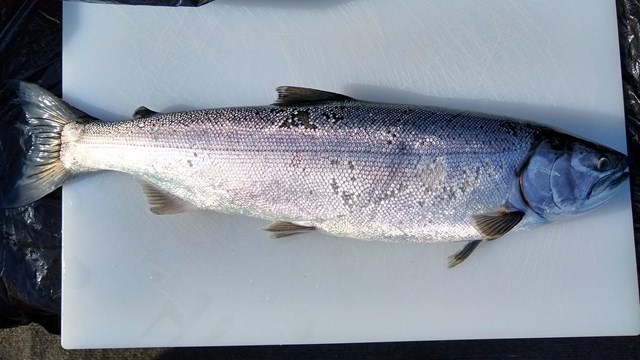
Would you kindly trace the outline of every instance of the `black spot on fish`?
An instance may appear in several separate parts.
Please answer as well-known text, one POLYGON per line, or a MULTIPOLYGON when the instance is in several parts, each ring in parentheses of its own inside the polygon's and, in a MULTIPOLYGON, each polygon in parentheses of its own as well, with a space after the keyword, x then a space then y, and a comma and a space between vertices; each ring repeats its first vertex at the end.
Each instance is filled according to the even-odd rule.
POLYGON ((332 159, 330 162, 331 165, 337 165, 339 164, 339 160, 337 159, 332 159))
POLYGON ((374 197, 373 203, 377 205, 378 205, 386 201, 394 198, 401 194, 402 192, 408 188, 403 182, 402 182, 397 185, 397 187, 394 185, 385 192, 381 194, 375 194, 374 197))
POLYGON ((303 159, 303 157, 300 153, 300 152, 295 151, 293 154, 290 165, 293 167, 299 167, 303 159))
POLYGON ((385 142, 389 145, 391 145, 393 143, 392 140, 388 140, 385 142))
POLYGON ((407 150, 407 146, 406 142, 402 141, 398 143, 397 150, 401 153, 405 153, 407 150))
POLYGON ((187 160, 187 162, 189 166, 189 167, 193 167, 193 164, 191 160, 187 160))
POLYGON ((310 129, 314 130, 318 127, 310 121, 310 113, 305 110, 294 111, 291 117, 283 120, 279 127, 282 128, 302 127, 306 129, 310 129))
POLYGON ((335 109, 331 109, 327 112, 323 112, 321 115, 328 120, 330 120, 334 125, 339 123, 345 117, 337 113, 335 109))
POLYGON ((456 119, 465 114, 465 113, 463 110, 462 112, 458 112, 451 115, 448 119, 448 121, 452 121, 456 119))
POLYGON ((198 155, 195 151, 193 154, 194 157, 197 157, 198 155))
POLYGON ((516 125, 510 121, 505 121, 500 124, 500 126, 508 131, 512 135, 517 135, 518 131, 517 132, 518 129, 516 125))
POLYGON ((317 129, 317 126, 310 121, 310 113, 307 111, 299 111, 294 115, 294 119, 304 127, 304 128, 309 129, 317 129))
POLYGON ((418 200, 418 204, 420 207, 424 207, 425 203, 425 201, 423 200, 418 200))
POLYGON ((280 128, 291 128, 291 123, 289 119, 285 119, 277 126, 280 128))
POLYGON ((457 198, 457 194, 456 189, 454 186, 450 186, 450 187, 445 186, 444 188, 443 186, 443 191, 446 196, 449 200, 454 200, 457 198))
POLYGON ((341 197, 343 201, 343 204, 349 208, 351 208, 353 205, 353 194, 345 191, 345 192, 342 193, 341 197))
POLYGON ((330 184, 332 189, 334 193, 335 194, 337 195, 339 191, 339 186, 335 178, 332 178, 330 184))
POLYGON ((355 168, 353 163, 352 161, 348 161, 348 164, 347 162, 349 170, 354 170, 354 168, 355 168))

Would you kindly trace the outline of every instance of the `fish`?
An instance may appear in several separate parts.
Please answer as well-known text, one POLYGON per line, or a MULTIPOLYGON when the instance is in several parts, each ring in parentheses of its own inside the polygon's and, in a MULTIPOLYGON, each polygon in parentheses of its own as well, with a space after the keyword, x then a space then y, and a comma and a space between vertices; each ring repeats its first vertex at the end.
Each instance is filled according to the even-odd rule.
POLYGON ((6 177, 0 188, 0 208, 25 206, 58 188, 71 178, 96 171, 116 171, 131 174, 139 181, 152 213, 171 214, 200 210, 249 216, 273 221, 265 230, 278 238, 315 231, 355 239, 428 243, 455 241, 467 241, 463 248, 448 258, 448 267, 458 266, 480 245, 511 233, 570 218, 597 208, 611 198, 629 176, 627 157, 616 150, 534 122, 469 111, 428 106, 377 103, 358 100, 342 94, 294 86, 278 86, 276 102, 263 106, 233 107, 160 114, 141 105, 130 120, 106 123, 83 113, 35 84, 20 82, 15 86, 26 117, 21 130, 21 172, 6 177))

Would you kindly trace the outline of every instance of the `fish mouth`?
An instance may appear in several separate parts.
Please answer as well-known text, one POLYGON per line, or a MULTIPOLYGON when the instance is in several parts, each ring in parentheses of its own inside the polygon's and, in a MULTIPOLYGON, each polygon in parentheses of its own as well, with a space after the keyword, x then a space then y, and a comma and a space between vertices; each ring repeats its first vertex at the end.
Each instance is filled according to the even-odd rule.
POLYGON ((615 172, 601 178, 593 185, 590 196, 597 196, 603 193, 607 190, 613 190, 622 183, 629 178, 629 171, 624 171, 622 172, 615 172))
POLYGON ((610 182, 609 186, 614 187, 618 186, 619 185, 627 179, 629 178, 629 173, 630 172, 626 171, 620 174, 610 182))

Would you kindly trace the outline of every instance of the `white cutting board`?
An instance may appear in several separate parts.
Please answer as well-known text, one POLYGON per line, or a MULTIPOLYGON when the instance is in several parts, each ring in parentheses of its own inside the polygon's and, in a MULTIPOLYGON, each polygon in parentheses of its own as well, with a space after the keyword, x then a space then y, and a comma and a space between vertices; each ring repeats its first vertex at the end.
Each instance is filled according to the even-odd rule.
MULTIPOLYGON (((463 244, 420 245, 379 243, 312 235, 273 240, 261 230, 267 222, 206 212, 157 217, 148 212, 141 190, 128 175, 105 172, 76 179, 64 187, 62 344, 65 348, 310 343, 612 335, 640 333, 640 317, 628 183, 605 207, 574 221, 502 238, 481 248, 458 268, 446 269, 446 258, 463 244)), ((286 84, 312 87, 343 93, 366 100, 449 106, 510 115, 546 123, 626 151, 614 1, 388 0, 219 0, 200 8, 163 8, 64 3, 64 95, 70 103, 104 120, 126 119, 140 104, 161 111, 267 104, 275 99, 275 86, 286 84)))

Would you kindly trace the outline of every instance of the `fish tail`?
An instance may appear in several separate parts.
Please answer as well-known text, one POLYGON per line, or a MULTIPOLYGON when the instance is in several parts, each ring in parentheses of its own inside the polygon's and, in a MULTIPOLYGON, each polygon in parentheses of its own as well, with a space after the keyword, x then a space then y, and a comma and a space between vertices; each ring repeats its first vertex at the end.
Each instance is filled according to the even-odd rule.
POLYGON ((20 103, 26 116, 26 122, 20 125, 22 132, 20 140, 20 152, 18 159, 17 170, 0 180, 0 208, 12 208, 26 205, 39 199, 61 186, 70 176, 70 172, 61 161, 62 131, 67 124, 77 121, 77 116, 73 108, 46 90, 34 84, 23 82, 16 82, 16 87, 20 103))

